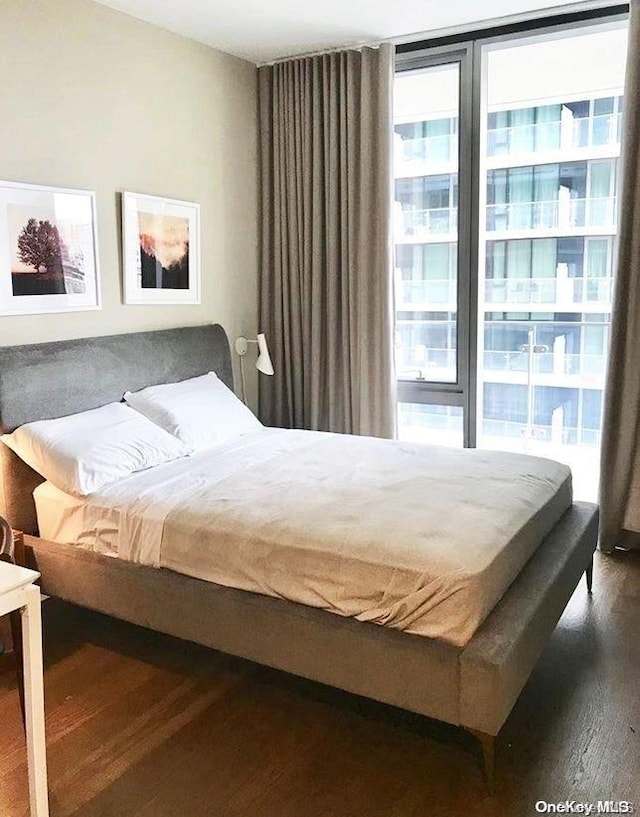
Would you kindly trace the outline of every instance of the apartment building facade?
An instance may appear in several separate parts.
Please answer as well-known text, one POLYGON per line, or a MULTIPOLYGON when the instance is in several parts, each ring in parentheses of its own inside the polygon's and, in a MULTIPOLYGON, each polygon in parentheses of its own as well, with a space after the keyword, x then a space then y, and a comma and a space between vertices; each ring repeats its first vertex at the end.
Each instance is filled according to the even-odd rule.
MULTIPOLYGON (((495 102, 487 111, 483 148, 478 302, 477 445, 536 453, 592 468, 599 447, 603 391, 609 336, 616 230, 617 186, 623 100, 621 89, 570 95, 559 93, 520 107, 495 102)), ((456 381, 457 305, 458 113, 439 110, 432 115, 395 117, 395 219, 396 364, 399 380, 456 381)), ((462 445, 462 411, 456 406, 399 403, 399 433, 403 438, 462 445)))

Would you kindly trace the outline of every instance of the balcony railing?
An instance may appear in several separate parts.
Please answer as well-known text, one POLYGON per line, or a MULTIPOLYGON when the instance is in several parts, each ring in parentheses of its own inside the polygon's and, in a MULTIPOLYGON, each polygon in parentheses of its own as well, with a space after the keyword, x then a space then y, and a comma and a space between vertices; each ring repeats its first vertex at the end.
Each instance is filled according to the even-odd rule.
POLYGON ((555 446, 573 446, 577 445, 598 447, 600 443, 600 431, 583 427, 563 426, 559 431, 559 439, 554 439, 557 433, 551 425, 535 424, 530 426, 525 422, 520 422, 490 419, 485 417, 482 421, 482 434, 486 437, 496 440, 502 438, 521 438, 529 436, 533 441, 550 443, 555 446))
POLYGON ((486 279, 485 284, 485 304, 507 303, 511 304, 524 303, 529 304, 554 303, 556 299, 556 278, 506 278, 504 279, 486 279))
POLYGON ((396 148, 396 161, 402 163, 441 164, 453 163, 457 158, 458 144, 458 138, 456 134, 442 135, 400 140, 400 149, 396 148))
MULTIPOLYGON (((487 382, 526 384, 532 375, 534 384, 566 386, 577 388, 601 388, 605 372, 608 349, 608 322, 573 322, 485 321, 485 343, 491 343, 491 330, 512 330, 511 348, 502 350, 485 349, 482 353, 481 379, 487 382), (597 350, 586 348, 588 335, 583 335, 582 344, 575 331, 585 332, 600 327, 603 331, 597 350), (529 354, 529 339, 532 335, 535 354, 529 354), (569 352, 565 348, 572 336, 574 349, 569 352), (585 350, 579 349, 585 343, 585 350), (575 350, 576 341, 579 348, 575 350)), ((415 322, 400 320, 398 324, 398 341, 396 349, 396 364, 398 376, 403 379, 421 379, 432 381, 455 379, 457 356, 455 348, 456 321, 452 320, 441 321, 429 320, 415 322), (431 329, 452 334, 451 346, 447 347, 428 345, 429 333, 431 329)))
MULTIPOLYGON (((616 224, 616 196, 591 198, 550 200, 535 202, 515 202, 486 205, 486 228, 489 233, 501 232, 540 231, 582 228, 594 228, 613 229, 616 224)), ((448 236, 449 241, 457 234, 457 207, 423 209, 401 209, 396 220, 396 232, 400 238, 428 239, 448 236)))
MULTIPOLYGON (((499 440, 516 440, 529 437, 539 443, 546 443, 555 446, 579 446, 597 447, 600 443, 600 430, 573 426, 562 426, 559 430, 548 424, 536 424, 530 425, 525 422, 481 418, 481 430, 486 442, 492 441, 495 445, 499 440)), ((446 444, 448 439, 457 442, 462 436, 462 418, 455 415, 428 413, 409 409, 406 404, 400 403, 399 422, 401 432, 400 439, 420 439, 419 431, 424 440, 439 444, 446 444)), ((556 456, 561 455, 558 449, 556 456)), ((462 445, 461 439, 457 444, 462 445)))
POLYGON ((614 228, 616 223, 616 196, 595 198, 571 198, 550 200, 535 202, 518 202, 494 204, 487 205, 487 232, 533 230, 531 231, 589 227, 602 228, 614 228))
POLYGON ((457 230, 457 208, 435 208, 433 209, 402 209, 397 230, 405 238, 426 238, 434 236, 454 235, 457 230))
MULTIPOLYGON (((485 381, 492 380, 488 373, 521 373, 526 377, 531 365, 531 374, 543 376, 545 381, 551 380, 558 385, 571 385, 574 378, 601 379, 605 373, 608 349, 608 322, 597 323, 588 321, 538 323, 526 321, 485 321, 485 332, 498 329, 501 333, 505 328, 518 331, 512 342, 512 349, 502 350, 485 349, 482 357, 485 381), (598 327, 605 331, 600 341, 601 347, 595 352, 565 350, 566 339, 580 329, 584 341, 584 332, 598 327), (534 354, 529 353, 529 338, 533 343, 534 354)), ((485 342, 491 337, 485 334, 485 342)))
POLYGON ((597 278, 590 277, 586 278, 577 278, 569 279, 573 284, 573 303, 602 303, 607 305, 607 312, 610 307, 613 289, 613 277, 597 278))
POLYGON ((555 304, 560 306, 564 304, 587 304, 598 303, 608 307, 611 301, 613 277, 597 278, 590 277, 558 278, 545 277, 543 278, 521 278, 487 279, 485 283, 485 301, 486 305, 503 304, 555 304))
MULTIPOLYGON (((430 347, 421 354, 414 348, 400 346, 397 350, 396 361, 398 375, 401 379, 436 380, 448 380, 455 379, 456 369, 456 350, 430 347)), ((532 375, 553 375, 557 385, 571 385, 565 381, 567 377, 596 376, 603 376, 606 369, 606 356, 602 354, 569 354, 550 351, 533 354, 532 375)), ((523 350, 495 351, 485 350, 483 354, 483 369, 485 373, 518 373, 527 374, 529 367, 529 354, 523 350)), ((484 380, 492 381, 490 377, 484 376, 484 380)))
POLYGON ((449 348, 424 348, 420 349, 416 347, 398 346, 396 350, 396 370, 398 378, 408 380, 423 380, 431 382, 455 382, 457 375, 457 353, 455 349, 449 348))
POLYGON ((561 145, 561 125, 560 121, 544 123, 527 124, 491 129, 487 131, 487 156, 510 155, 525 153, 533 153, 537 151, 559 149, 561 145))
POLYGON ((568 118, 562 121, 544 122, 491 129, 487 133, 487 156, 532 154, 563 149, 565 150, 606 146, 616 146, 620 144, 620 133, 621 113, 588 117, 568 118))
MULTIPOLYGON (((487 131, 487 156, 534 154, 551 151, 611 146, 616 148, 620 143, 621 113, 584 117, 568 118, 549 122, 543 122, 491 129, 487 131)), ((458 150, 458 134, 446 134, 442 135, 403 139, 396 134, 396 163, 403 164, 439 165, 456 162, 458 150)))
MULTIPOLYGON (((552 304, 560 307, 564 305, 598 304, 608 311, 611 301, 613 282, 613 277, 600 278, 586 277, 563 278, 539 277, 526 278, 486 279, 484 304, 488 306, 507 304, 511 305, 552 304)), ((437 279, 415 280, 403 280, 396 276, 396 306, 399 311, 418 306, 426 308, 448 306, 454 311, 457 300, 457 281, 455 277, 437 279)))
POLYGON ((571 146, 578 147, 590 147, 607 145, 620 146, 621 134, 622 113, 598 115, 591 117, 582 117, 573 119, 571 135, 571 146))
MULTIPOLYGON (((604 375, 606 368, 606 356, 602 354, 575 354, 557 353, 551 350, 547 352, 539 352, 533 355, 532 368, 532 374, 553 375, 558 379, 558 385, 567 385, 562 383, 563 377, 588 376, 597 376, 604 375)), ((484 372, 518 372, 527 373, 529 366, 529 354, 523 350, 495 351, 485 350, 483 356, 484 372)))
POLYGON ((396 304, 398 309, 408 306, 426 305, 424 306, 451 305, 454 310, 457 299, 457 282, 455 278, 446 279, 412 280, 396 280, 396 304))

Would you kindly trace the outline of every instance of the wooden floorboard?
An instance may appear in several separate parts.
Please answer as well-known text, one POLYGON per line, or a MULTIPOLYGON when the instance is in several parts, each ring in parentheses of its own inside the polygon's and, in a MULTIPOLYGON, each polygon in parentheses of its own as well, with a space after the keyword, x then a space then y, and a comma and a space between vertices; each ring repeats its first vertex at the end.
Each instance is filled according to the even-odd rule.
MULTIPOLYGON (((640 553, 608 557, 597 555, 593 597, 580 585, 500 736, 498 751, 498 791, 494 798, 485 794, 474 741, 459 730, 51 600, 43 608, 48 753, 52 817, 416 817, 450 815, 525 817, 536 814, 535 802, 630 800, 640 812, 640 553)), ((24 741, 13 675, 6 666, 0 676, 0 817, 24 817, 28 814, 24 741)))

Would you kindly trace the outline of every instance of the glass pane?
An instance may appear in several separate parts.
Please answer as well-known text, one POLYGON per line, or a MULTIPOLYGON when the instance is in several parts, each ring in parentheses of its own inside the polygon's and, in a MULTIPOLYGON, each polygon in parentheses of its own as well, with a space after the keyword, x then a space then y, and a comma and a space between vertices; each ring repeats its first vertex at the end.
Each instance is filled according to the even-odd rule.
POLYGON ((571 32, 564 38, 533 37, 483 49, 486 62, 487 146, 485 161, 487 212, 481 246, 485 279, 479 286, 478 408, 477 435, 478 446, 524 452, 554 458, 572 466, 576 499, 596 500, 603 391, 610 327, 613 246, 616 234, 616 183, 627 33, 625 26, 571 32), (500 127, 512 130, 508 139, 498 140, 500 127), (533 139, 525 138, 526 128, 533 128, 533 139), (532 110, 536 111, 532 124, 528 124, 532 110))
POLYGON ((611 238, 590 238, 585 241, 586 263, 586 274, 587 280, 583 283, 586 290, 585 294, 588 300, 602 302, 606 304, 610 303, 611 293, 612 242, 611 238))
POLYGON ((420 442, 459 448, 463 448, 463 407, 432 405, 404 402, 398 404, 398 438, 405 441, 420 442))
POLYGON ((396 74, 394 102, 395 234, 396 369, 399 379, 437 382, 457 382, 457 251, 459 64, 455 63, 396 74))
POLYGON ((536 239, 532 241, 532 249, 533 253, 532 262, 532 272, 534 277, 540 278, 555 277, 556 269, 557 243, 555 239, 536 239))
POLYGON ((562 114, 562 106, 557 104, 542 106, 537 108, 535 136, 535 151, 554 150, 558 150, 560 147, 562 114))

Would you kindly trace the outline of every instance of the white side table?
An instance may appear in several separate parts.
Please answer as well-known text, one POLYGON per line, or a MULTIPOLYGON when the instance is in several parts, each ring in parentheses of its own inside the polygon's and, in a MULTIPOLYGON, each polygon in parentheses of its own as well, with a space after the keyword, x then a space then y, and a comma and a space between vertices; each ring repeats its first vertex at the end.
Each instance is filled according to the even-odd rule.
POLYGON ((49 816, 47 785, 42 650, 41 605, 40 589, 33 583, 40 577, 38 572, 0 561, 0 617, 18 609, 22 614, 26 734, 31 813, 32 817, 45 817, 49 816))

